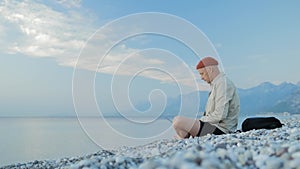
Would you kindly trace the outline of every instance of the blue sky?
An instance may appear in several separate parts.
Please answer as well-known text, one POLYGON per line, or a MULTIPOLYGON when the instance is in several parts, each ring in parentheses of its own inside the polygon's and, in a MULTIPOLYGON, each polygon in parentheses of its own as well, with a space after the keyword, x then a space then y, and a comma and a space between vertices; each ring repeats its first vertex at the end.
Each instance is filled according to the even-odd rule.
MULTIPOLYGON (((118 102, 121 109, 127 109, 129 102, 125 99, 129 97, 133 105, 148 99, 161 103, 164 99, 164 95, 173 97, 181 93, 187 93, 193 91, 190 80, 196 80, 198 85, 203 85, 193 68, 197 63, 198 59, 189 48, 178 41, 164 36, 147 34, 129 38, 116 45, 111 51, 109 57, 102 62, 103 67, 95 70, 99 61, 92 54, 105 51, 110 41, 135 22, 123 24, 121 28, 111 27, 103 32, 94 32, 100 28, 121 17, 136 13, 151 12, 165 13, 182 18, 202 31, 216 49, 224 71, 235 83, 239 88, 249 88, 266 81, 278 84, 285 81, 295 83, 299 82, 300 42, 299 1, 233 1, 187 1, 97 1, 63 0, 52 1, 32 0, 25 1, 5 0, 0 2, 0 65, 1 69, 0 100, 0 116, 7 116, 74 115, 72 92, 72 85, 73 73, 77 58, 82 51, 80 57, 84 59, 81 66, 77 64, 78 72, 88 77, 93 77, 95 82, 94 89, 97 103, 101 110, 108 113, 113 111, 112 106, 114 102, 118 102), (175 77, 175 80, 162 71, 152 70, 143 71, 132 80, 131 77, 148 64, 159 69, 164 68, 175 77), (101 41, 89 41, 97 43, 90 50, 83 48, 87 41, 94 38, 101 41), (120 99, 119 101, 110 99, 112 95, 120 99), (119 70, 114 69, 122 62, 119 70), (161 49, 148 51, 144 49, 161 49), (129 55, 128 60, 122 60, 129 55), (110 83, 113 78, 115 83, 110 83)), ((181 26, 176 27, 167 27, 170 31, 181 31, 181 26)), ((88 111, 90 98, 83 102, 88 111)))

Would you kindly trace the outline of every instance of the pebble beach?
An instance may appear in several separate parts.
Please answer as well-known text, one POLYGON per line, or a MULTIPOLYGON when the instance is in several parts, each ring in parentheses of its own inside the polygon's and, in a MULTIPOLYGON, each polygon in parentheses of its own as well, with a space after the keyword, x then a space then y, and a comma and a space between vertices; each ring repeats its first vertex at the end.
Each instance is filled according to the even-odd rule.
POLYGON ((100 150, 92 154, 76 157, 69 157, 53 160, 31 161, 33 162, 19 163, 0 167, 2 169, 8 169, 19 168, 23 169, 32 168, 45 168, 50 169, 54 168, 69 169, 83 169, 87 168, 96 169, 128 168, 135 169, 150 169, 154 168, 165 169, 169 168, 174 169, 191 169, 195 168, 204 169, 216 169, 241 168, 256 169, 260 168, 267 169, 276 169, 283 168, 300 169, 300 115, 291 115, 280 120, 284 125, 283 127, 270 130, 262 129, 232 134, 220 135, 208 135, 201 137, 178 140, 174 139, 163 140, 159 140, 146 145, 134 147, 123 147, 113 150, 100 150))

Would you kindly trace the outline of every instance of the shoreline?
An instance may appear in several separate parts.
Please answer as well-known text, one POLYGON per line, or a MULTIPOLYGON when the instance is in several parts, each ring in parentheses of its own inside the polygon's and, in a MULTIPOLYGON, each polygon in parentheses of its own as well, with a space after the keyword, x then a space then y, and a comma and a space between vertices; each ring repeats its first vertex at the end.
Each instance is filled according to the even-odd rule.
POLYGON ((300 168, 300 115, 290 115, 280 119, 284 126, 280 128, 269 130, 264 129, 232 134, 218 135, 209 135, 202 137, 192 138, 180 140, 171 139, 159 140, 142 146, 130 147, 121 147, 116 150, 103 150, 90 154, 78 157, 63 158, 55 160, 44 160, 13 164, 0 167, 1 169, 22 168, 68 168, 77 169, 86 167, 91 168, 155 168, 159 167, 166 168, 194 168, 198 167, 207 168, 265 168, 269 169, 284 168, 300 168))

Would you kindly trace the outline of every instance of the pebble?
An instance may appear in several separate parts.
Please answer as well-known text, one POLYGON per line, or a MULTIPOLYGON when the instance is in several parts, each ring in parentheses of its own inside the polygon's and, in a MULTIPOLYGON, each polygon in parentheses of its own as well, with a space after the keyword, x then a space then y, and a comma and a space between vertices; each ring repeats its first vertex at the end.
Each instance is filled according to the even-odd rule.
POLYGON ((300 159, 300 152, 296 152, 291 155, 293 159, 300 159))
POLYGON ((216 152, 218 156, 222 159, 224 159, 227 154, 227 151, 224 149, 217 149, 216 152))
POLYGON ((290 161, 289 162, 287 166, 289 166, 286 168, 289 168, 300 169, 300 160, 299 159, 295 159, 290 161))
POLYGON ((283 159, 273 157, 269 157, 271 158, 268 158, 266 162, 266 166, 263 168, 268 169, 279 169, 283 168, 284 163, 285 162, 281 160, 283 159))
POLYGON ((114 169, 112 168, 149 169, 155 168, 164 169, 170 169, 181 168, 185 169, 198 168, 212 168, 216 169, 235 168, 246 168, 250 169, 263 168, 269 169, 286 168, 291 168, 300 169, 300 117, 291 115, 290 118, 285 117, 281 122, 285 124, 283 127, 272 130, 263 129, 233 134, 221 135, 209 135, 201 137, 178 140, 173 139, 169 140, 159 140, 143 146, 131 147, 120 147, 119 149, 110 151, 102 150, 95 153, 84 156, 58 159, 59 160, 46 160, 40 161, 36 160, 28 163, 19 163, 1 167, 1 169, 11 169, 44 168, 48 169, 53 168, 60 168, 83 169, 87 168, 114 169))
POLYGON ((288 152, 291 153, 300 151, 300 143, 296 143, 298 144, 291 145, 288 149, 288 152))

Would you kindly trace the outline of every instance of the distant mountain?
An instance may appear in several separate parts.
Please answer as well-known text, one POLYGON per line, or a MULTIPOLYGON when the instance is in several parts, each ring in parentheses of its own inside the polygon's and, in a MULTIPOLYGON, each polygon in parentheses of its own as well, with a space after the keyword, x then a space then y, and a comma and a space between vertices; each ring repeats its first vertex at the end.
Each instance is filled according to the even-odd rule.
MULTIPOLYGON (((271 83, 267 82, 265 82, 255 87, 247 89, 239 89, 239 93, 241 104, 241 113, 248 115, 249 114, 254 114, 262 112, 280 112, 289 110, 291 110, 286 107, 281 107, 280 104, 294 97, 292 97, 297 89, 299 89, 300 87, 294 84, 285 82, 279 85, 275 85, 271 83)), ((296 113, 296 109, 294 111, 289 113, 296 113)))
MULTIPOLYGON (((258 113, 267 112, 279 112, 300 113, 300 86, 295 84, 284 82, 279 85, 275 85, 269 82, 265 82, 257 86, 246 89, 238 89, 241 105, 241 111, 240 111, 242 115, 253 115, 258 113)), ((182 108, 182 115, 192 116, 199 112, 203 112, 205 109, 205 105, 207 101, 208 95, 207 91, 203 92, 202 91, 198 92, 194 92, 189 94, 179 96, 175 98, 171 98, 167 99, 167 104, 165 110, 162 114, 162 116, 172 117, 176 115, 180 112, 180 108, 182 108), (201 97, 198 103, 196 97, 201 97), (199 106, 196 111, 197 107, 195 105, 199 106)), ((144 107, 145 103, 137 106, 138 107, 144 107)))
POLYGON ((298 89, 295 91, 287 97, 285 99, 281 100, 270 109, 273 112, 285 112, 283 111, 294 113, 300 113, 300 89, 298 89))

